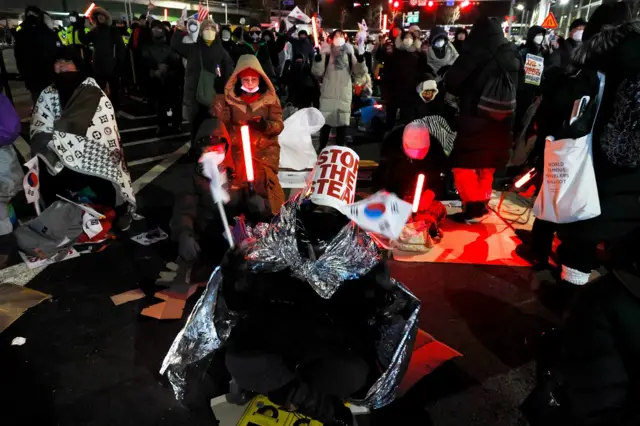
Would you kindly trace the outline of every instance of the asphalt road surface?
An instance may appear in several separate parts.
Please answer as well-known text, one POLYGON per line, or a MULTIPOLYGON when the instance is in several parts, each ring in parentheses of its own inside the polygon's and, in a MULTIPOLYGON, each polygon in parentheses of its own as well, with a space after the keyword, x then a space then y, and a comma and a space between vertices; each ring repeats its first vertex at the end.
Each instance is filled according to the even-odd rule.
MULTIPOLYGON (((0 381, 4 395, 0 400, 0 425, 214 425, 206 408, 194 406, 189 409, 177 403, 166 380, 158 374, 160 363, 184 320, 160 321, 138 315, 142 308, 157 302, 151 295, 158 289, 154 281, 167 262, 176 259, 176 247, 169 239, 145 248, 125 236, 102 251, 52 265, 36 272, 28 272, 15 258, 10 268, 0 271, 0 282, 12 282, 50 294, 52 298, 31 309, 0 335, 0 381), (109 296, 140 287, 149 297, 114 307, 109 296), (24 346, 9 346, 17 335, 28 339, 24 346)), ((539 303, 531 289, 536 278, 527 268, 465 264, 392 262, 392 275, 408 286, 423 302, 420 327, 465 356, 446 364, 422 381, 407 396, 373 417, 373 424, 393 424, 451 426, 514 426, 527 424, 517 409, 533 386, 535 342, 540 333, 558 320, 539 303)), ((118 118, 125 153, 137 191, 138 211, 145 219, 134 222, 128 236, 159 226, 167 231, 175 196, 189 177, 191 162, 185 154, 188 134, 161 139, 155 139, 155 119, 142 103, 129 99, 118 118)), ((208 379, 204 388, 197 391, 193 400, 203 402, 221 389, 208 379)), ((379 146, 373 144, 357 147, 363 159, 374 159, 379 146)), ((197 295, 189 300, 187 312, 197 299, 197 295)))

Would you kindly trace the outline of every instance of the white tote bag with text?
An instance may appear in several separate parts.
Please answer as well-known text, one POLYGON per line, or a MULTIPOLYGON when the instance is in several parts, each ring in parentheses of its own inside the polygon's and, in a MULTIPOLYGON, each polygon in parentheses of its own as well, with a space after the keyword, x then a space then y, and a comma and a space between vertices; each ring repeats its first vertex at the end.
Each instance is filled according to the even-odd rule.
MULTIPOLYGON (((599 216, 601 212, 595 174, 593 166, 592 140, 593 136, 593 124, 590 133, 576 139, 571 138, 555 140, 551 137, 547 138, 544 153, 544 173, 542 186, 533 209, 535 216, 540 219, 559 224, 581 221, 599 216)), ((604 74, 598 73, 600 80, 600 86, 597 100, 599 109, 604 87, 605 79, 604 74)), ((594 125, 598 114, 597 111, 594 120, 594 125)))

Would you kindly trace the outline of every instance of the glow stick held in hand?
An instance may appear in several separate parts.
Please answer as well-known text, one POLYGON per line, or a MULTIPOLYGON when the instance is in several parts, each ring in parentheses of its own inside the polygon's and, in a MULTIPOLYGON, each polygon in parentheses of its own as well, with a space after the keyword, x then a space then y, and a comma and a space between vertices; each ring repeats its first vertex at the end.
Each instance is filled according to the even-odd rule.
POLYGON ((96 6, 95 3, 91 3, 91 4, 88 8, 84 13, 85 18, 86 17, 90 17, 89 16, 91 12, 95 7, 96 6))
POLYGON ((423 174, 419 174, 417 178, 416 186, 414 196, 412 208, 412 213, 417 213, 418 211, 419 206, 423 188, 425 179, 425 175, 423 174))
POLYGON ((243 150, 245 165, 247 181, 251 184, 254 180, 254 174, 252 158, 251 145, 250 139, 249 128, 247 125, 242 125, 240 131, 241 129, 241 134, 243 150))
POLYGON ((382 29, 383 34, 386 34, 387 32, 387 20, 388 22, 387 14, 384 14, 383 17, 383 31, 382 29))
POLYGON ((317 49, 318 46, 319 48, 318 35, 316 16, 313 16, 312 19, 312 26, 314 41, 314 45, 317 49))

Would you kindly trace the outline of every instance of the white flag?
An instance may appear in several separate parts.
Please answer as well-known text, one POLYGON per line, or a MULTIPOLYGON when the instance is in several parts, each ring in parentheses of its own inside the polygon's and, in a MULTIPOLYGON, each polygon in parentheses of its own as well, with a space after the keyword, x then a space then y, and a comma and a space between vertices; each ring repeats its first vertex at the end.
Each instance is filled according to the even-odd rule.
POLYGON ((411 214, 412 205, 400 199, 394 194, 383 191, 379 191, 366 199, 358 202, 341 207, 340 211, 364 230, 380 234, 395 241, 400 235, 411 214))
POLYGON ((25 193, 26 198, 28 203, 35 203, 39 200, 40 196, 39 191, 39 166, 37 157, 33 157, 23 165, 28 168, 28 170, 24 177, 23 182, 23 186, 25 193))
POLYGON ((206 152, 201 157, 199 161, 203 167, 203 174, 210 179, 210 189, 215 202, 220 202, 227 203, 230 199, 229 195, 223 186, 226 182, 226 178, 219 171, 218 166, 224 161, 225 155, 217 152, 206 152))

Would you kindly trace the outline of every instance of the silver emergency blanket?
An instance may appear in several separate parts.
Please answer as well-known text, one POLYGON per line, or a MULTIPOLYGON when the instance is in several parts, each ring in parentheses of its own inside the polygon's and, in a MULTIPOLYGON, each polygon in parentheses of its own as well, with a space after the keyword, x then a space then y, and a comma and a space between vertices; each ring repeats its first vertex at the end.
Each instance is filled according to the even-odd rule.
MULTIPOLYGON (((294 276, 309 283, 321 297, 330 298, 345 280, 356 279, 366 274, 379 262, 380 254, 368 235, 351 224, 346 225, 328 245, 324 254, 316 262, 303 259, 297 251, 295 236, 297 202, 291 199, 284 206, 263 237, 254 243, 248 254, 249 266, 253 271, 270 272, 291 268, 294 276)), ((212 275, 204 292, 196 304, 185 325, 176 337, 162 364, 160 374, 166 373, 178 400, 184 397, 187 384, 187 372, 192 373, 191 369, 203 367, 201 361, 223 346, 240 315, 227 308, 220 288, 224 283, 221 271, 218 267, 212 275)), ((374 409, 382 407, 392 402, 409 362, 416 334, 420 302, 412 293, 401 284, 392 280, 393 285, 389 295, 389 302, 372 326, 377 328, 380 338, 376 345, 378 362, 381 367, 381 375, 370 388, 363 399, 352 399, 352 403, 374 409)))

